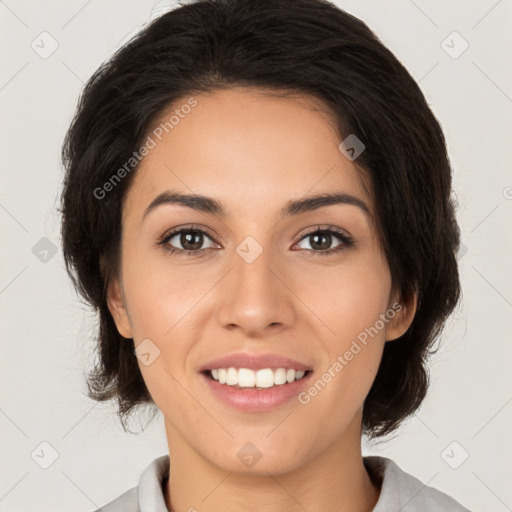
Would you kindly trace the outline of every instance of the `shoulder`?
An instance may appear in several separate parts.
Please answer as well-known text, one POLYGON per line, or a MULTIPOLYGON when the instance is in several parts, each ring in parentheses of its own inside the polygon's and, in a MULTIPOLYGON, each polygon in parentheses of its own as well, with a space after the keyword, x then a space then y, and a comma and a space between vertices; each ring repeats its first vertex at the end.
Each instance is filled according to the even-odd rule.
POLYGON ((363 458, 365 465, 370 473, 382 482, 380 497, 373 512, 387 512, 391 510, 399 510, 403 512, 427 512, 431 511, 442 512, 471 512, 446 494, 423 483, 413 476, 405 472, 393 461, 384 457, 371 456, 363 458))
POLYGON ((153 460, 144 470, 141 475, 137 486, 133 487, 100 508, 93 512, 167 512, 164 496, 164 490, 169 474, 169 455, 163 455, 153 460))

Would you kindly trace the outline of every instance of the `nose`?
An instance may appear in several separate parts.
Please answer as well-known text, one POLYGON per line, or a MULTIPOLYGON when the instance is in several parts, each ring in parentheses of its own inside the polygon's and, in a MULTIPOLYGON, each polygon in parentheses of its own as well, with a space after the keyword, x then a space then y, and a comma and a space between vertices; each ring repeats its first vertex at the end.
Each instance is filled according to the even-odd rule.
POLYGON ((290 280, 282 266, 271 260, 270 251, 263 251, 255 260, 249 263, 237 255, 233 259, 234 266, 222 283, 218 291, 219 306, 217 310, 218 320, 222 327, 232 330, 240 329, 246 337, 263 337, 271 331, 275 333, 279 330, 289 328, 293 323, 295 316, 294 294, 291 285, 286 282, 290 280))

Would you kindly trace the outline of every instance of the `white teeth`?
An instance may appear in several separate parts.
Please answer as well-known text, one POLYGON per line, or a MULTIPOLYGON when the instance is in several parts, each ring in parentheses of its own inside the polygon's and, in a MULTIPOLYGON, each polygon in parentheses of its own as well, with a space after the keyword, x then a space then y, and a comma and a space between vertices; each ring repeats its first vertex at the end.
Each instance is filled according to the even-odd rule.
POLYGON ((262 369, 255 371, 245 368, 241 368, 237 369, 233 367, 214 369, 210 371, 212 377, 220 383, 232 386, 248 388, 269 388, 275 385, 281 385, 295 381, 303 378, 306 372, 301 370, 279 368, 275 370, 268 368, 262 369))
POLYGON ((226 378, 226 384, 231 385, 236 385, 238 380, 238 373, 236 369, 232 367, 227 369, 226 378))
POLYGON ((226 384, 233 385, 237 385, 237 384, 241 387, 255 387, 256 377, 255 372, 249 369, 244 368, 240 368, 238 371, 234 368, 228 368, 228 374, 231 370, 234 376, 232 381, 226 384))
MULTIPOLYGON (((275 383, 275 379, 274 372, 269 368, 265 369, 261 369, 256 372, 256 387, 263 388, 268 388, 272 387, 275 383)), ((254 375, 254 371, 251 370, 246 371, 250 372, 254 375)), ((240 373, 243 371, 240 369, 240 373)), ((239 384, 242 386, 244 384, 239 384)))
POLYGON ((274 383, 277 385, 281 385, 286 383, 287 382, 286 375, 287 371, 283 368, 278 368, 274 373, 274 383))

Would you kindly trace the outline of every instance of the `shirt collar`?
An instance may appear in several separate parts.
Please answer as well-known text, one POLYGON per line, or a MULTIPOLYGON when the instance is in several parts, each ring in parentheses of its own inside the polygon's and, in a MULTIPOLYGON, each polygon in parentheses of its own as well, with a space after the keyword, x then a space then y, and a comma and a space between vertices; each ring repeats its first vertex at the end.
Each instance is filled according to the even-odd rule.
POLYGON ((169 455, 164 455, 153 460, 149 466, 142 472, 138 486, 138 502, 139 512, 168 512, 165 502, 164 495, 164 490, 169 476, 170 460, 169 455))
MULTIPOLYGON (((373 512, 387 512, 399 505, 406 510, 421 510, 423 501, 420 497, 422 492, 430 489, 417 479, 405 473, 390 459, 378 456, 367 456, 363 458, 364 464, 372 478, 377 483, 381 485, 380 496, 373 512)), ((169 455, 163 455, 153 460, 141 475, 138 486, 138 502, 139 512, 168 512, 165 502, 164 494, 169 475, 170 463, 169 455)), ((456 510, 465 511, 468 510, 459 506, 446 495, 436 492, 446 505, 454 505, 456 510)))

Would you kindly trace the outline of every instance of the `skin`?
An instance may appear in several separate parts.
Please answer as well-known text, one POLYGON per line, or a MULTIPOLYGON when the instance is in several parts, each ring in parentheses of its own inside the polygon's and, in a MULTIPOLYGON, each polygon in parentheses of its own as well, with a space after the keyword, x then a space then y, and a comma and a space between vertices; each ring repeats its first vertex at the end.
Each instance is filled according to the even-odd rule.
MULTIPOLYGON (((194 96, 199 104, 150 152, 141 165, 127 194, 122 221, 121 275, 108 284, 108 304, 120 333, 138 345, 148 337, 161 353, 150 365, 138 364, 155 403, 163 413, 171 463, 169 480, 165 489, 166 504, 170 511, 335 511, 341 512, 372 511, 379 496, 379 483, 372 482, 363 464, 361 450, 362 406, 378 368, 385 343, 405 333, 413 318, 417 302, 409 303, 306 405, 294 399, 268 412, 242 412, 219 401, 205 388, 197 369, 208 360, 233 352, 277 353, 308 363, 320 377, 357 337, 400 299, 393 289, 389 268, 373 222, 374 206, 355 164, 339 151, 340 138, 328 113, 318 100, 306 96, 291 98, 270 96, 251 88, 233 88, 194 96), (223 219, 176 204, 160 205, 143 219, 144 210, 159 193, 171 189, 210 196, 222 202, 229 214, 223 219), (315 193, 342 191, 367 203, 370 214, 349 203, 332 205, 280 220, 279 213, 288 201, 315 193), (157 242, 172 228, 192 225, 213 231, 202 239, 203 256, 170 254, 157 242), (306 234, 327 226, 340 227, 356 241, 355 245, 327 255, 306 234), (235 250, 248 235, 254 238, 264 251, 250 265, 235 250), (236 453, 251 441, 263 455, 251 469, 240 461, 236 453)), ((328 250, 344 243, 333 235, 328 250)), ((168 244, 183 249, 178 234, 168 244)))

